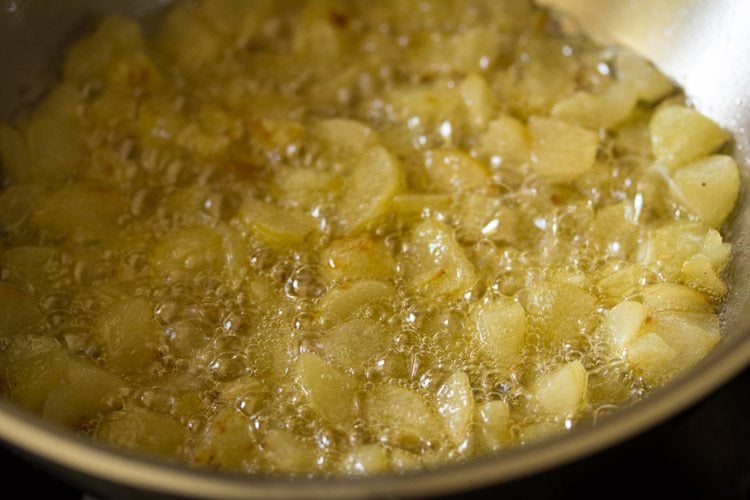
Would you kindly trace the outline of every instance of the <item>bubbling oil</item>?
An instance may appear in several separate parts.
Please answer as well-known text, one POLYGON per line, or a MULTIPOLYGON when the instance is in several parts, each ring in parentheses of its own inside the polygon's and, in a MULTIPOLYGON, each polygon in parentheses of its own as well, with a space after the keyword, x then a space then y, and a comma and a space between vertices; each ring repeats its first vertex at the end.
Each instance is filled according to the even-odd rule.
MULTIPOLYGON (((68 120, 84 146, 72 172, 34 164, 40 174, 29 179, 10 169, 2 193, 2 279, 32 301, 40 319, 18 334, 53 339, 40 350, 58 352, 110 374, 111 385, 102 398, 63 416, 73 427, 118 446, 166 455, 191 464, 258 472, 318 474, 377 472, 424 467, 520 445, 634 403, 656 384, 613 348, 606 316, 621 301, 640 300, 645 286, 670 281, 660 262, 638 259, 652 244, 651 229, 696 220, 667 195, 648 143, 648 121, 658 106, 683 100, 670 85, 659 102, 639 102, 616 126, 595 128, 596 148, 584 173, 561 183, 534 169, 537 151, 530 147, 529 126, 575 91, 598 93, 619 84, 615 74, 617 50, 599 48, 575 33, 564 33, 551 15, 522 1, 465 0, 446 2, 254 2, 240 8, 229 2, 184 3, 171 9, 153 40, 146 40, 135 22, 114 17, 70 50, 63 83, 30 119, 68 120), (478 332, 478 314, 505 299, 523 310, 523 342, 509 359, 499 362, 478 332), (540 380, 574 364, 583 368, 587 382, 574 409, 551 415, 540 402, 540 380), (415 407, 401 409, 431 431, 392 429, 399 420, 371 396, 384 388, 415 407), (470 414, 461 438, 446 438, 451 421, 436 408, 454 404, 470 414), (452 374, 464 374, 470 390, 457 403, 442 403, 452 374), (425 262, 413 262, 425 220, 440 234, 427 244, 425 262), (328 371, 307 381, 298 361, 308 354, 322 361, 328 371), (378 144, 387 150, 386 161, 361 167, 361 153, 378 144), (376 290, 362 305, 353 294, 357 286, 376 290), (316 378, 335 377, 341 385, 320 389, 316 378), (337 399, 351 400, 351 406, 330 418, 337 399), (480 412, 502 407, 501 424, 480 412), (387 202, 372 206, 368 199, 383 192, 387 202), (508 437, 483 444, 487 432, 508 437), (132 53, 117 47, 125 40, 134 42, 132 53), (131 415, 136 427, 124 427, 122 416, 131 415), (374 169, 357 185, 361 168, 374 169), (381 175, 383 163, 393 162, 391 173, 381 175), (202 49, 191 56, 186 41, 202 49)), ((45 397, 35 409, 51 419, 64 419, 45 397)), ((18 400, 12 376, 7 376, 5 393, 18 400)), ((8 332, 2 332, 6 354, 16 350, 8 332)), ((42 390, 56 391, 57 378, 42 390)))

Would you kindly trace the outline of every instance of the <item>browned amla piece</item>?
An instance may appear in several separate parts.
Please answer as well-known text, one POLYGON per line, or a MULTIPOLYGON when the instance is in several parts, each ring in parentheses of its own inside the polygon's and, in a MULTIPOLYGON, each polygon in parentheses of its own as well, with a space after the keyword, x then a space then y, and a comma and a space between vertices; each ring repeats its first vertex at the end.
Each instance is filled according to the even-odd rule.
POLYGON ((149 38, 134 20, 112 16, 67 50, 60 83, 34 108, 0 129, 0 385, 5 398, 113 446, 207 467, 288 474, 370 474, 421 468, 495 452, 574 428, 579 422, 632 403, 701 360, 722 337, 717 312, 728 289, 722 273, 732 253, 721 232, 739 193, 738 165, 720 149, 729 138, 721 128, 686 105, 677 88, 647 62, 623 49, 597 47, 576 33, 564 33, 554 16, 522 0, 368 1, 179 1, 166 11, 149 38))

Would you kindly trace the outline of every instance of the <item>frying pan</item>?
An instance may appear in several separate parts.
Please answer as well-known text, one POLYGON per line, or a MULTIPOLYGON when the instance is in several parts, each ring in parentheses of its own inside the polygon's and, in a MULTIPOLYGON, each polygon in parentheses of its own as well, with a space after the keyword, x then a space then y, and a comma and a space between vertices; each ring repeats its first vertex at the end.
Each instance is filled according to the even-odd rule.
MULTIPOLYGON (((92 492, 105 492, 106 496, 155 496, 246 498, 408 496, 442 494, 527 476, 592 453, 641 432, 703 398, 750 363, 750 279, 750 241, 750 210, 746 168, 750 163, 750 29, 750 2, 743 0, 557 0, 541 0, 542 4, 567 12, 598 42, 622 44, 647 57, 684 88, 694 106, 734 134, 733 154, 742 168, 743 189, 728 235, 734 246, 734 258, 728 273, 731 291, 722 316, 724 339, 702 363, 630 408, 578 427, 575 431, 489 457, 415 473, 357 478, 323 478, 311 479, 210 472, 113 450, 59 428, 0 400, 0 440, 92 492)), ((56 78, 64 47, 102 15, 118 12, 146 18, 169 3, 163 0, 68 0, 60 3, 41 0, 0 0, 0 119, 10 120, 18 110, 38 99, 56 78)))

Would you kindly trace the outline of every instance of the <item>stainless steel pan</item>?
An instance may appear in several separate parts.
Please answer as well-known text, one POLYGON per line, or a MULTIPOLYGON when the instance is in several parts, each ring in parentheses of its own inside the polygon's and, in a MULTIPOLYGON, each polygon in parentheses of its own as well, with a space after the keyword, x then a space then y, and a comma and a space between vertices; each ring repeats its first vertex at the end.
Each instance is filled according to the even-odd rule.
MULTIPOLYGON (((23 453, 36 457, 72 480, 85 483, 93 491, 106 491, 110 496, 137 490, 153 495, 235 498, 397 496, 440 494, 529 475, 601 449, 647 429, 707 395, 750 363, 750 242, 750 211, 747 172, 744 168, 742 198, 729 238, 737 245, 730 274, 731 294, 724 316, 725 338, 716 350, 696 368, 633 407, 600 420, 596 425, 583 425, 574 432, 488 458, 420 473, 352 479, 303 479, 211 473, 114 451, 55 427, 0 401, 0 438, 23 453)), ((685 88, 695 106, 735 134, 734 154, 741 165, 750 166, 750 29, 750 1, 734 0, 546 0, 540 2, 563 10, 576 17, 583 27, 602 41, 623 43, 649 58, 685 88)), ((54 78, 64 45, 96 18, 109 12, 127 12, 146 17, 167 2, 140 0, 101 1, 69 0, 60 3, 40 0, 0 0, 0 119, 10 119, 19 108, 37 98, 54 78)))

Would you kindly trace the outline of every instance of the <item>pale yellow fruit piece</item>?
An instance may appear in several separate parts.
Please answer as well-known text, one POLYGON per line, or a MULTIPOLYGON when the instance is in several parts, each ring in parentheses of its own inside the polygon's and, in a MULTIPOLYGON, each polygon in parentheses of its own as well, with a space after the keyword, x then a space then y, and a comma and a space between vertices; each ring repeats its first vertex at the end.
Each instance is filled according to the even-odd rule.
POLYGON ((606 323, 610 336, 610 340, 616 355, 620 356, 638 335, 642 327, 648 316, 648 308, 639 302, 631 301, 625 301, 620 303, 608 311, 605 318, 606 323))
POLYGON ((638 252, 637 259, 644 264, 657 264, 664 274, 670 279, 676 280, 680 275, 683 263, 702 250, 708 230, 701 222, 673 222, 649 231, 645 240, 641 245, 638 252))
POLYGON ((7 337, 17 335, 37 326, 41 319, 41 315, 33 298, 28 295, 18 288, 6 282, 0 281, 0 337, 7 337))
POLYGON ((366 309, 377 307, 382 308, 386 311, 392 309, 394 302, 397 298, 397 290, 391 285, 382 281, 370 280, 363 280, 350 283, 344 283, 326 293, 321 299, 319 304, 321 320, 324 326, 329 327, 346 320, 354 318, 367 312, 366 309))
POLYGON ((0 255, 6 280, 20 288, 30 287, 37 290, 45 290, 49 288, 49 274, 59 268, 60 250, 49 246, 17 246, 8 249, 0 255))
POLYGON ((357 385, 354 378, 331 366, 314 354, 307 352, 299 355, 292 369, 292 373, 295 381, 310 407, 331 425, 347 428, 356 416, 356 410, 354 398, 357 385))
POLYGON ((452 35, 440 37, 439 39, 425 37, 423 42, 412 55, 412 60, 424 72, 448 73, 452 72, 465 73, 482 69, 482 65, 488 64, 494 59, 498 47, 492 32, 485 27, 476 27, 464 30, 452 35))
POLYGON ((44 199, 36 208, 31 217, 32 223, 55 240, 68 239, 75 242, 104 241, 112 238, 118 232, 118 219, 126 213, 126 205, 120 194, 109 187, 76 183, 62 188, 44 199))
POLYGON ((434 446, 444 439, 445 432, 442 420, 420 395, 413 391, 391 384, 380 384, 375 386, 365 395, 363 405, 365 419, 373 433, 381 440, 391 445, 413 451, 420 451, 434 446))
POLYGON ((671 283, 660 283, 646 286, 642 291, 641 295, 644 305, 648 308, 651 313, 660 312, 710 312, 714 309, 703 294, 689 287, 683 285, 671 283))
POLYGON ((707 257, 703 256, 696 256, 685 262, 682 268, 683 281, 689 286, 707 294, 710 298, 716 301, 720 300, 727 293, 727 287, 724 281, 713 267, 711 260, 707 257))
POLYGON ((85 420, 96 417, 99 413, 107 408, 107 398, 116 396, 118 391, 123 387, 123 382, 116 376, 82 358, 71 358, 66 364, 64 376, 59 384, 49 392, 42 410, 42 417, 56 421, 68 426, 76 426, 85 420))
POLYGON ((520 62, 521 77, 519 82, 512 85, 513 90, 506 99, 511 100, 514 107, 518 107, 521 115, 527 116, 531 114, 546 114, 554 104, 563 96, 568 95, 577 88, 576 73, 579 69, 579 65, 575 58, 566 56, 564 52, 564 40, 537 35, 520 37, 515 53, 524 56, 520 62))
POLYGON ((298 209, 288 208, 283 208, 274 204, 263 202, 250 197, 243 202, 238 216, 241 223, 251 231, 256 237, 269 246, 278 249, 283 249, 301 243, 307 235, 316 230, 317 224, 314 218, 298 209))
POLYGON ((488 401, 476 407, 476 439, 479 449, 485 452, 491 452, 508 447, 512 441, 510 409, 504 401, 494 400, 496 401, 488 401))
POLYGON ((458 116, 464 105, 458 90, 442 83, 438 83, 431 86, 422 86, 399 88, 388 94, 387 101, 394 107, 394 112, 399 119, 417 121, 420 126, 435 126, 440 122, 458 116))
POLYGON ((359 236, 334 240, 321 254, 322 276, 327 283, 333 283, 365 279, 386 280, 394 277, 396 273, 396 262, 382 240, 368 235, 359 236))
POLYGON ((315 446, 307 442, 296 436, 290 431, 278 429, 272 429, 266 435, 262 445, 266 460, 277 470, 282 472, 299 474, 311 472, 317 468, 317 464, 319 452, 315 446))
POLYGON ((735 162, 731 157, 723 155, 713 155, 681 167, 673 174, 673 187, 672 191, 676 199, 686 207, 689 213, 697 217, 709 227, 719 227, 726 219, 732 211, 735 205, 739 191, 740 183, 739 171, 735 162))
POLYGON ((464 242, 473 242, 486 238, 496 241, 513 242, 517 237, 519 215, 515 210, 503 206, 500 198, 490 196, 479 193, 467 193, 456 198, 453 214, 457 228, 458 239, 464 242))
POLYGON ((345 473, 355 475, 380 473, 388 470, 390 463, 388 455, 382 445, 378 444, 368 444, 359 446, 351 450, 343 457, 339 466, 340 470, 345 473))
POLYGON ((35 111, 29 120, 21 123, 19 128, 26 141, 31 162, 27 168, 32 169, 34 176, 49 182, 65 179, 79 171, 87 153, 87 149, 80 121, 75 112, 75 108, 79 100, 77 89, 66 84, 57 87, 45 99, 35 111))
POLYGON ((526 312, 522 306, 508 297, 499 297, 477 306, 471 311, 471 319, 476 328, 477 339, 484 355, 495 364, 505 369, 514 364, 519 362, 527 328, 527 321, 526 312))
POLYGON ((130 407, 125 409, 113 412, 105 416, 96 429, 95 436, 97 440, 118 448, 169 457, 175 457, 187 436, 186 429, 172 418, 140 407, 130 407))
POLYGON ((705 155, 712 153, 729 139, 730 135, 715 123, 695 110, 682 106, 663 106, 654 113, 649 125, 651 139, 652 151, 658 163, 673 169, 679 166, 705 155))
POLYGON ((466 373, 462 371, 454 371, 446 380, 437 391, 436 400, 438 412, 443 419, 450 438, 455 446, 462 448, 469 438, 474 414, 474 399, 470 382, 466 373))
POLYGON ((626 119, 634 109, 637 99, 636 93, 627 85, 614 83, 597 95, 586 91, 580 91, 567 98, 560 101, 552 108, 551 115, 556 118, 574 123, 590 129, 611 129, 626 119))
POLYGON ((8 345, 0 354, 0 372, 5 393, 15 404, 33 411, 41 411, 48 394, 63 378, 68 360, 68 356, 57 341, 49 337, 33 336, 17 336, 12 339, 8 345))
POLYGON ((674 92, 675 88, 673 83, 649 62, 645 59, 631 52, 622 49, 617 55, 615 62, 615 66, 618 80, 634 90, 639 99, 648 103, 653 103, 674 92))
POLYGON ((631 296, 642 288, 640 281, 643 275, 643 267, 637 264, 618 262, 607 266, 602 272, 602 276, 597 282, 597 286, 602 298, 611 301, 613 306, 626 298, 631 296))
POLYGON ((575 285, 558 282, 542 282, 534 285, 530 288, 523 304, 529 317, 529 324, 542 332, 544 344, 555 345, 570 341, 584 333, 594 331, 599 321, 599 316, 596 311, 597 299, 593 294, 575 285))
POLYGON ((470 72, 466 77, 458 86, 458 90, 468 113, 469 122, 472 128, 476 131, 483 131, 487 126, 494 109, 497 104, 492 90, 486 79, 481 74, 474 72, 470 72))
POLYGON ((574 180, 590 170, 593 166, 598 145, 598 139, 596 133, 574 124, 559 120, 534 116, 529 119, 529 128, 532 144, 532 150, 531 157, 533 170, 541 177, 551 182, 568 182, 574 180))
POLYGON ((632 204, 625 202, 606 206, 598 211, 590 229, 590 240, 600 252, 605 252, 610 255, 628 259, 633 251, 637 248, 639 234, 640 230, 635 223, 635 212, 632 204))
POLYGON ((338 365, 356 373, 361 373, 370 363, 383 354, 391 339, 392 333, 383 324, 369 319, 354 319, 337 325, 326 332, 319 341, 322 351, 328 358, 338 365))
POLYGON ((264 384, 256 377, 252 375, 244 375, 223 384, 220 391, 219 397, 221 401, 236 409, 241 409, 244 414, 252 415, 263 406, 268 395, 264 384))
POLYGON ((68 51, 63 71, 66 79, 84 82, 89 79, 96 77, 101 71, 109 65, 115 52, 119 50, 131 50, 143 47, 145 42, 141 26, 137 21, 123 16, 113 15, 102 20, 93 35, 83 38, 72 45, 68 51))
POLYGON ((223 408, 210 419, 201 433, 196 439, 196 444, 189 459, 191 463, 224 469, 242 469, 249 470, 258 462, 261 455, 260 445, 249 417, 233 408, 223 408))
POLYGON ((194 4, 185 4, 170 9, 160 25, 156 38, 156 45, 161 52, 183 69, 189 72, 197 72, 201 67, 215 59, 222 49, 222 42, 220 36, 210 28, 199 16, 199 12, 194 4), (191 46, 194 50, 184 51, 185 46, 191 46))
POLYGON ((530 152, 531 142, 528 129, 521 121, 508 115, 502 115, 488 123, 487 130, 479 137, 479 151, 493 162, 502 165, 521 163, 527 161, 530 152))
POLYGON ((358 159, 344 183, 343 194, 338 209, 342 230, 346 233, 352 233, 363 229, 377 220, 386 212, 392 198, 402 187, 404 182, 402 169, 396 158, 383 147, 377 146, 369 149, 358 159))
POLYGON ((281 166, 276 172, 273 180, 275 189, 278 190, 279 196, 282 200, 296 203, 306 210, 310 210, 316 205, 325 201, 327 194, 341 189, 341 177, 332 171, 315 169, 305 166, 281 166))
POLYGON ((443 223, 433 219, 428 219, 413 228, 407 240, 408 244, 408 249, 405 262, 405 275, 414 287, 430 294, 453 296, 462 295, 473 286, 477 278, 475 268, 466 256, 461 246, 457 241, 452 229, 443 223))
POLYGON ((267 0, 254 1, 250 3, 242 1, 230 0, 205 0, 200 2, 198 8, 201 16, 211 28, 234 43, 235 47, 240 48, 245 46, 250 39, 259 35, 262 25, 268 18, 272 11, 274 2, 267 0))
POLYGON ((445 149, 432 152, 426 159, 425 169, 431 188, 438 192, 448 193, 479 189, 488 185, 490 181, 490 173, 488 167, 478 160, 461 150, 457 149, 445 149))
POLYGON ((157 272, 165 276, 175 279, 186 277, 194 277, 196 273, 206 272, 215 274, 221 272, 226 261, 222 237, 215 229, 208 226, 196 226, 194 227, 174 230, 162 238, 154 250, 151 257, 151 264, 157 272))
POLYGON ((5 124, 0 123, 0 165, 2 165, 2 172, 4 176, 16 182, 28 181, 32 172, 31 167, 31 157, 25 140, 21 134, 15 129, 5 124))
POLYGON ((418 469, 422 466, 422 460, 419 454, 398 448, 391 449, 390 459, 392 468, 398 471, 412 471, 418 469))
POLYGON ((394 196, 391 203, 391 211, 396 214, 405 219, 418 219, 428 217, 435 214, 449 210, 453 201, 453 197, 448 194, 401 193, 394 196))
POLYGON ((648 383, 652 385, 656 385, 665 381, 668 377, 672 375, 672 367, 677 356, 677 352, 671 347, 658 335, 654 333, 646 333, 634 341, 629 347, 627 351, 627 360, 637 373, 648 383))
POLYGON ((316 123, 311 127, 310 135, 317 139, 336 152, 349 155, 358 155, 376 145, 378 141, 377 135, 369 126, 362 122, 355 120, 343 118, 331 118, 316 123))
POLYGON ((695 257, 704 257, 710 260, 712 268, 717 272, 722 270, 731 258, 732 253, 731 244, 723 241, 721 234, 716 230, 710 229, 706 234, 701 247, 695 257))
POLYGON ((654 320, 648 324, 647 331, 658 334, 665 342, 677 352, 677 358, 675 359, 674 372, 681 372, 693 366, 706 356, 721 338, 719 319, 715 313, 689 312, 664 312, 654 316, 654 320))
POLYGON ((163 332, 154 318, 154 306, 142 298, 132 298, 118 301, 103 311, 96 319, 93 330, 94 336, 102 348, 109 367, 118 373, 136 375, 143 372, 149 365, 157 360, 157 353, 159 342, 163 332))
POLYGON ((586 370, 578 360, 566 364, 549 373, 538 378, 531 386, 531 392, 540 409, 547 415, 560 420, 574 416, 584 403, 588 375, 586 370))

